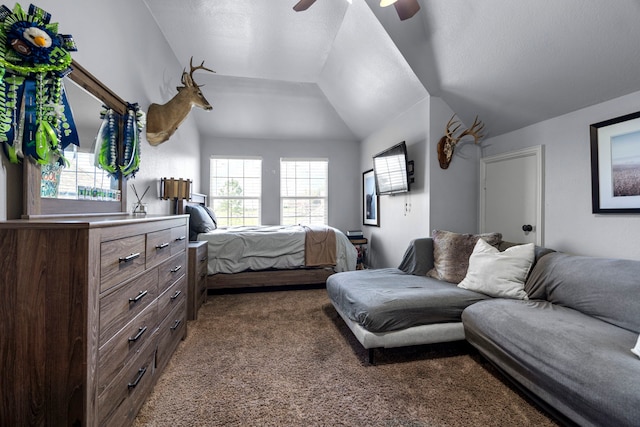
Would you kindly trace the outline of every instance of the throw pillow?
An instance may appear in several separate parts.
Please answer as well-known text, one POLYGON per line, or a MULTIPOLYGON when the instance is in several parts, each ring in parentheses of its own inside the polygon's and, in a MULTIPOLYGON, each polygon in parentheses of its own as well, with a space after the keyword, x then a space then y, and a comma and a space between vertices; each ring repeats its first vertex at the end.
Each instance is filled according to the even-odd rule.
POLYGON ((216 226, 203 206, 195 205, 191 205, 185 207, 185 212, 190 215, 189 222, 190 236, 190 240, 197 240, 197 234, 210 232, 216 229, 216 226))
POLYGON ((217 218, 213 210, 210 208, 206 206, 204 208, 210 217, 213 222, 214 225, 217 229, 217 218))
POLYGON ((640 357, 640 337, 639 337, 634 348, 630 350, 637 356, 640 357))
POLYGON ((458 287, 482 293, 494 297, 498 297, 527 300, 528 296, 524 290, 524 284, 534 259, 536 246, 532 243, 510 247, 503 252, 501 252, 481 239, 477 243, 469 259, 469 265, 466 277, 459 283, 458 287))
POLYGON ((456 284, 463 280, 467 272, 469 258, 477 241, 481 238, 491 245, 498 245, 502 240, 502 235, 498 233, 472 234, 462 234, 441 230, 434 230, 432 234, 433 244, 434 268, 427 273, 428 276, 456 284))

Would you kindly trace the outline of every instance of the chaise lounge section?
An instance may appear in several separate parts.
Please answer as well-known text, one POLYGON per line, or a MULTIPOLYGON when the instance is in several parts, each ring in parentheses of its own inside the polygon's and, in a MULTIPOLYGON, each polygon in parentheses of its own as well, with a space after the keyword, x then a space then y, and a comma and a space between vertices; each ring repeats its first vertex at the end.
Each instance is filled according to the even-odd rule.
POLYGON ((368 270, 335 274, 327 282, 327 291, 334 307, 369 353, 370 363, 375 349, 467 339, 488 360, 560 421, 567 424, 633 426, 640 422, 640 296, 640 261, 583 257, 535 247, 533 260, 522 278, 522 288, 516 292, 508 291, 504 296, 496 285, 505 276, 500 271, 505 266, 488 260, 502 257, 508 251, 521 251, 522 245, 493 241, 494 249, 476 236, 464 235, 468 244, 460 249, 469 259, 463 265, 466 277, 457 284, 434 277, 434 265, 442 267, 443 243, 437 231, 432 238, 415 239, 410 245, 398 269, 368 270), (469 255, 465 254, 474 238, 477 242, 469 255), (476 278, 476 286, 462 289, 474 281, 469 278, 476 278), (478 278, 492 283, 477 283, 478 278))

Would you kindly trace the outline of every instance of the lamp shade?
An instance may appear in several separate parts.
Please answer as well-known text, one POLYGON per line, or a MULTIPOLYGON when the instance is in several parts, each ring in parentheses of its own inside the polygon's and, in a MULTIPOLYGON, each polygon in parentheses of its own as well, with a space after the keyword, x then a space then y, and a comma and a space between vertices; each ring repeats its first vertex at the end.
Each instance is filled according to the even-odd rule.
POLYGON ((191 179, 184 179, 180 178, 176 179, 172 177, 167 179, 166 177, 161 179, 161 198, 165 200, 170 199, 191 199, 191 179))

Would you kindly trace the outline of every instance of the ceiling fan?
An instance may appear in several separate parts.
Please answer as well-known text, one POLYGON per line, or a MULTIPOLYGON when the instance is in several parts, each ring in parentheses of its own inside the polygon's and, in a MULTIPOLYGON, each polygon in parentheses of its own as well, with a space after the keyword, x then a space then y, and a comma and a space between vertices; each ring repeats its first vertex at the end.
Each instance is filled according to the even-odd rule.
MULTIPOLYGON (((380 0, 380 7, 386 7, 393 4, 399 16, 400 20, 405 20, 410 18, 416 14, 420 10, 420 6, 417 0, 380 0)), ((316 0, 301 0, 292 8, 297 12, 304 11, 314 4, 316 0)))

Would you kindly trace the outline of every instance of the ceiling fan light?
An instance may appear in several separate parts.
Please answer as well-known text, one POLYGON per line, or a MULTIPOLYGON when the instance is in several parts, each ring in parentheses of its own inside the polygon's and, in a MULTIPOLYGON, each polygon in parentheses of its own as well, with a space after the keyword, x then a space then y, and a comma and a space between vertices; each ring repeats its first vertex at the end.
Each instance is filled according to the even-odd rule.
POLYGON ((386 7, 391 5, 395 3, 398 0, 381 0, 380 2, 380 6, 382 7, 386 7))

